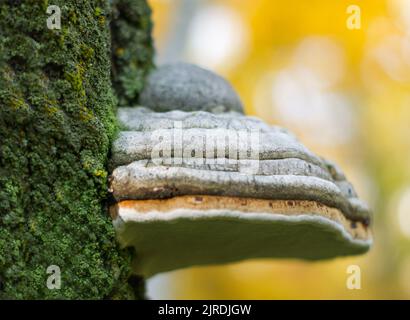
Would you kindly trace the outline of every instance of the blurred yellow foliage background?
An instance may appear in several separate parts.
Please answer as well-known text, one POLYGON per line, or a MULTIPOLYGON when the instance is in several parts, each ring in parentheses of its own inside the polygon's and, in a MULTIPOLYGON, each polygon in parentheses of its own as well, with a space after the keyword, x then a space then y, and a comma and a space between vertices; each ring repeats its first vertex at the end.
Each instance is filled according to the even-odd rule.
POLYGON ((312 263, 292 260, 267 260, 249 261, 228 265, 186 269, 158 276, 148 282, 148 293, 152 298, 221 299, 362 299, 399 298, 410 299, 410 0, 309 0, 149 0, 153 10, 154 36, 157 52, 157 64, 179 61, 195 63, 219 73, 231 82, 243 100, 248 114, 257 116, 272 124, 283 126, 294 132, 311 150, 336 162, 342 167, 360 195, 369 203, 374 212, 375 245, 369 253, 363 256, 312 263), (361 267, 362 290, 350 290, 346 288, 347 268, 351 263, 361 267), (354 22, 357 29, 350 29, 348 23, 352 17, 351 6, 361 15, 354 22))

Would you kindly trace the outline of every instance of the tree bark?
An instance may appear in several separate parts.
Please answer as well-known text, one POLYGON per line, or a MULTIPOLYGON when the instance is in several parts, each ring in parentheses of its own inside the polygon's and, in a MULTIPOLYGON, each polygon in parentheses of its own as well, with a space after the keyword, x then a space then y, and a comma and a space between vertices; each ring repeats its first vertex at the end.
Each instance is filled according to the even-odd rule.
POLYGON ((109 23, 111 11, 108 1, 100 0, 81 1, 71 0, 40 1, 36 0, 0 0, 0 299, 61 299, 143 298, 143 280, 129 275, 132 252, 118 249, 111 220, 107 212, 107 174, 106 167, 110 144, 117 130, 115 115, 116 101, 127 103, 136 101, 145 76, 152 65, 151 26, 146 0, 127 0, 111 1, 114 9, 113 49, 112 53, 109 23), (61 7, 61 29, 47 29, 47 8, 50 4, 61 7), (61 289, 49 289, 46 284, 49 276, 47 269, 52 264, 61 269, 61 289), (115 39, 121 32, 122 20, 132 32, 126 32, 127 37, 115 39), (120 16, 126 8, 129 16, 120 16), (119 94, 112 87, 112 79, 119 94))

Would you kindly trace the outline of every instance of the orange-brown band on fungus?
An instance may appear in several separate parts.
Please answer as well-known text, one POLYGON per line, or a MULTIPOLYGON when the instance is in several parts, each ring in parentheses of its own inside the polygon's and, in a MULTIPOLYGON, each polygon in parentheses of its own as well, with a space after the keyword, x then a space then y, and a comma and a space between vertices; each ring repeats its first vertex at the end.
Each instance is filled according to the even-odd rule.
POLYGON ((355 239, 367 240, 371 238, 371 231, 364 223, 346 218, 340 210, 332 207, 327 206, 315 201, 299 200, 271 200, 248 198, 217 196, 203 195, 188 195, 164 199, 146 200, 123 200, 110 207, 111 218, 116 219, 120 209, 133 209, 138 214, 146 214, 153 212, 168 214, 178 209, 193 210, 217 210, 238 211, 242 213, 264 213, 291 216, 306 215, 317 216, 321 216, 338 223, 355 239))

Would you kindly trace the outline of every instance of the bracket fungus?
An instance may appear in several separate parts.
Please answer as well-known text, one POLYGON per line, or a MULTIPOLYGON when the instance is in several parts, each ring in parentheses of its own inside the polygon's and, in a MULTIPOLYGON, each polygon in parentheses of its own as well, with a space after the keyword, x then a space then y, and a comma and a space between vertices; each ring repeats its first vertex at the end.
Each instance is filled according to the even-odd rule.
POLYGON ((141 94, 140 99, 140 104, 156 111, 171 111, 177 109, 183 111, 196 111, 201 110, 215 113, 229 111, 235 111, 243 113, 243 106, 238 96, 229 83, 221 77, 209 71, 192 64, 179 63, 162 66, 148 75, 147 84, 141 94))
POLYGON ((137 253, 133 266, 135 272, 147 276, 162 272, 195 265, 223 263, 253 258, 293 258, 316 260, 365 253, 371 245, 370 212, 365 203, 360 200, 340 169, 334 164, 316 155, 300 143, 293 135, 283 128, 268 125, 259 119, 241 114, 242 105, 231 87, 225 81, 213 80, 221 78, 206 70, 183 64, 159 68, 150 79, 142 95, 141 107, 119 108, 118 117, 124 128, 113 144, 111 164, 110 189, 115 200, 110 209, 119 242, 124 247, 133 246, 137 253), (179 90, 187 84, 189 78, 189 90, 179 90), (207 96, 212 102, 205 108, 207 96), (204 89, 200 86, 216 83, 204 89))

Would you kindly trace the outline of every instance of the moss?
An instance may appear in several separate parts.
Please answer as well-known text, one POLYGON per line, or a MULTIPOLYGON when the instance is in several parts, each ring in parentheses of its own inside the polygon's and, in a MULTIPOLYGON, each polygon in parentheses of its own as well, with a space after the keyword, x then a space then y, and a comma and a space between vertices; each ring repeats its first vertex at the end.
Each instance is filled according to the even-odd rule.
POLYGON ((112 52, 113 71, 112 74, 113 84, 118 97, 119 105, 131 106, 137 104, 140 92, 144 85, 144 80, 149 71, 153 68, 152 60, 153 48, 151 34, 152 25, 150 17, 151 11, 145 0, 113 0, 112 22, 111 23, 112 44, 111 48, 112 52))
MULTIPOLYGON (((46 26, 47 1, 28 0, 24 1, 2 1, 0 5, 0 248, 0 298, 23 299, 41 299, 60 298, 64 299, 141 298, 143 285, 141 279, 130 278, 129 266, 132 255, 130 251, 118 250, 111 221, 106 210, 106 166, 110 143, 117 129, 114 115, 115 97, 111 87, 108 19, 109 11, 107 2, 102 0, 83 1, 67 0, 56 0, 52 3, 60 6, 62 13, 62 30, 48 30, 46 26), (61 269, 61 290, 49 290, 46 286, 47 276, 46 270, 49 265, 58 265, 61 269)), ((133 71, 146 70, 144 64, 150 67, 150 53, 146 50, 133 71)), ((137 1, 142 7, 146 8, 145 1, 137 1)), ((146 33, 149 27, 137 32, 146 33)), ((138 14, 146 15, 144 10, 138 14)))

